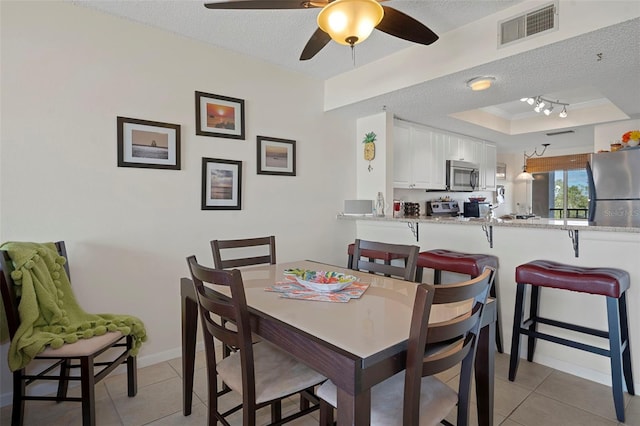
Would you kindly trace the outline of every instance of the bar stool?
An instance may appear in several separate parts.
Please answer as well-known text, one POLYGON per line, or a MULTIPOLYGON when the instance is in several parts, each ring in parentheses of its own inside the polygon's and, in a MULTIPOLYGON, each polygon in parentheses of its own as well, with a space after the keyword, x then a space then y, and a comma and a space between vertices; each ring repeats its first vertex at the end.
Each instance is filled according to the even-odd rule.
MULTIPOLYGON (((484 254, 471 254, 442 249, 435 249, 419 253, 417 264, 416 279, 418 283, 422 282, 424 268, 429 268, 434 269, 434 284, 441 284, 441 272, 445 271, 468 275, 472 278, 475 278, 481 274, 485 266, 493 267, 497 270, 498 266, 498 259, 496 256, 484 254)), ((499 310, 498 311, 496 337, 496 344, 498 352, 503 353, 502 338, 499 310)), ((498 280, 496 273, 494 282, 490 289, 490 296, 496 299, 496 284, 498 280)))
POLYGON ((623 270, 612 268, 591 268, 568 265, 546 260, 537 260, 517 266, 516 271, 517 289, 514 316, 514 320, 509 372, 509 380, 514 382, 519 360, 520 334, 528 335, 527 360, 532 362, 535 349, 536 339, 541 339, 608 357, 610 358, 612 374, 612 390, 617 419, 621 422, 625 420, 622 380, 624 379, 629 394, 634 395, 628 327, 626 299, 626 291, 630 285, 630 274, 623 270), (574 324, 550 319, 539 316, 540 291, 542 287, 573 291, 596 295, 606 296, 608 323, 608 332, 574 324), (536 331, 538 323, 608 339, 610 350, 536 331), (523 321, 526 285, 531 285, 530 317, 523 321))
MULTIPOLYGON (((377 260, 383 260, 385 264, 390 265, 392 259, 400 259, 404 258, 400 255, 380 251, 372 250, 368 250, 366 249, 361 251, 363 257, 367 257, 371 263, 377 260)), ((353 257, 355 246, 354 242, 348 245, 348 259, 347 268, 351 268, 353 263, 353 257)))

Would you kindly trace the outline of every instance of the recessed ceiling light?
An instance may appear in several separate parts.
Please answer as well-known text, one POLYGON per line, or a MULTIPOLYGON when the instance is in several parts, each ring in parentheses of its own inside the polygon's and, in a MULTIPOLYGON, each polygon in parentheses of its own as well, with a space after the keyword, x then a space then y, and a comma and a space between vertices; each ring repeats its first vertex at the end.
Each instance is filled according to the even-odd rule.
POLYGON ((492 84, 495 80, 495 77, 485 76, 480 77, 476 77, 466 82, 467 86, 471 88, 473 91, 477 91, 484 90, 490 88, 492 84))

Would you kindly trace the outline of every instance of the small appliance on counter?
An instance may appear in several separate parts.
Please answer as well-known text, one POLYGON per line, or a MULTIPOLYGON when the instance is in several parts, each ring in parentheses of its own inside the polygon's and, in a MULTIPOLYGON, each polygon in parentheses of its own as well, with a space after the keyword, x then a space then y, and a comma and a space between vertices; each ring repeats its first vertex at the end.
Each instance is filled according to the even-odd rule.
POLYGON ((482 218, 487 216, 491 211, 490 207, 491 207, 489 202, 473 201, 463 202, 463 216, 466 217, 482 218))
POLYGON ((346 215, 362 216, 373 215, 374 209, 374 200, 344 200, 344 210, 343 214, 346 215))
POLYGON ((459 212, 459 205, 457 201, 451 200, 447 201, 436 200, 432 201, 426 201, 426 216, 445 216, 456 217, 459 212))
POLYGON ((420 208, 419 203, 408 202, 404 202, 404 217, 416 217, 420 215, 420 208))

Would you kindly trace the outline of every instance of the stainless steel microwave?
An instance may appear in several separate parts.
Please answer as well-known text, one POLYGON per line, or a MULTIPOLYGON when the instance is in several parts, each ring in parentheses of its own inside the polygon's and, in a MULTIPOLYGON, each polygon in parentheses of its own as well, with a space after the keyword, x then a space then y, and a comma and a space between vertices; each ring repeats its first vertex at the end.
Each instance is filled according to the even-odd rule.
POLYGON ((451 160, 446 160, 446 185, 448 191, 453 191, 468 192, 475 191, 479 185, 479 166, 476 164, 468 162, 451 160))

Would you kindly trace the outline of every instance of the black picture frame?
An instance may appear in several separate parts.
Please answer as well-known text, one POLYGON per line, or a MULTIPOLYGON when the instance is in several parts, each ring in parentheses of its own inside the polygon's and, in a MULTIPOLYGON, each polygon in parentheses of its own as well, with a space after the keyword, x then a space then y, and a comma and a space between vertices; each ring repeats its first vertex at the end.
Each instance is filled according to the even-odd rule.
POLYGON ((176 124, 117 116, 117 167, 126 167, 166 169, 181 170, 181 126, 176 124))
POLYGON ((257 174, 272 175, 296 176, 296 141, 286 139, 263 136, 257 136, 257 174))
POLYGON ((195 96, 196 120, 196 135, 245 140, 245 117, 244 100, 242 99, 196 91, 195 96))
POLYGON ((242 161, 219 159, 202 157, 202 177, 201 210, 241 210, 242 182, 242 161))

